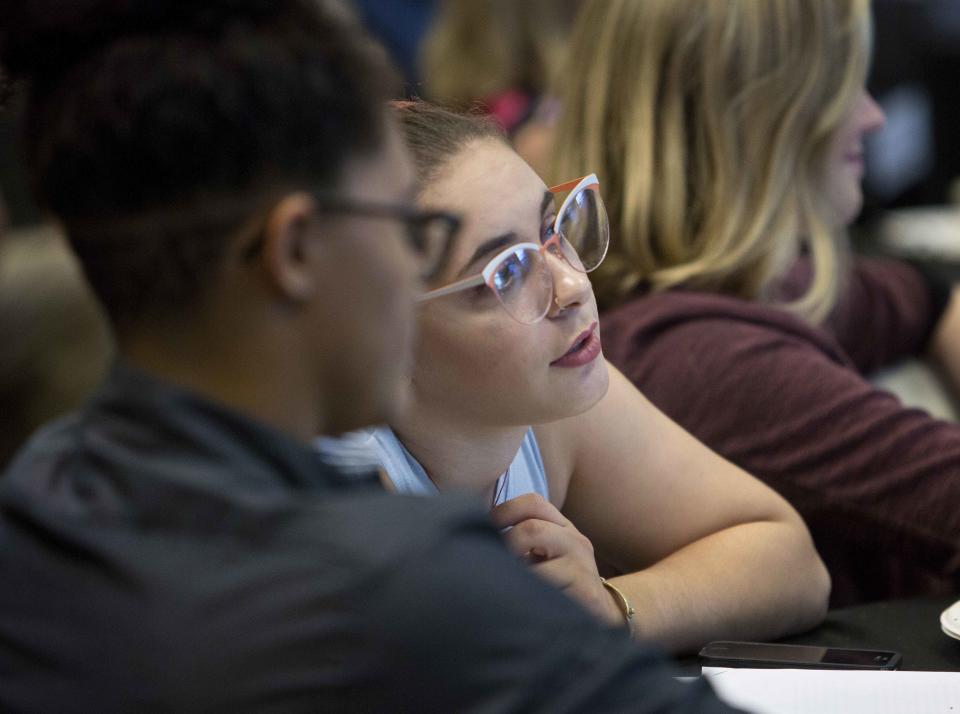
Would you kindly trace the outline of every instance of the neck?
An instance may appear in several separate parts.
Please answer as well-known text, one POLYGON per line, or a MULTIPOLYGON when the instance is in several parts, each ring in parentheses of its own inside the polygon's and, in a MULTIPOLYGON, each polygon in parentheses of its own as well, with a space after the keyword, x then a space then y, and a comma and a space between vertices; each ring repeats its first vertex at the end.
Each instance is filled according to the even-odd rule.
POLYGON ((324 430, 323 411, 316 399, 318 392, 297 364, 285 359, 284 355, 297 354, 296 347, 283 344, 282 335, 258 334, 256 339, 243 339, 248 333, 221 322, 201 322, 188 326, 151 326, 150 331, 120 337, 117 342, 120 353, 131 365, 181 386, 307 442, 324 430))
POLYGON ((430 413, 415 401, 410 409, 404 413, 403 419, 391 425, 400 440, 421 465, 441 492, 454 490, 474 493, 488 499, 492 497, 498 480, 514 459, 526 433, 528 427, 514 426, 509 427, 481 425, 451 418, 449 414, 430 413))

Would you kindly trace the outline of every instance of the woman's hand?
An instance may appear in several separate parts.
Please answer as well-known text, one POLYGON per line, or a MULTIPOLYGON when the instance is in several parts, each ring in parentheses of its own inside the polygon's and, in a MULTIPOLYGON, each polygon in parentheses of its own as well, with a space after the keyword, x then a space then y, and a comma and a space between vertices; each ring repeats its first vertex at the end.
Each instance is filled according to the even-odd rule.
POLYGON ((535 572, 562 590, 607 624, 624 625, 624 617, 616 602, 603 585, 597 569, 592 543, 553 505, 539 495, 531 493, 504 502, 491 511, 491 518, 498 529, 510 528, 503 536, 509 548, 529 563, 535 572))

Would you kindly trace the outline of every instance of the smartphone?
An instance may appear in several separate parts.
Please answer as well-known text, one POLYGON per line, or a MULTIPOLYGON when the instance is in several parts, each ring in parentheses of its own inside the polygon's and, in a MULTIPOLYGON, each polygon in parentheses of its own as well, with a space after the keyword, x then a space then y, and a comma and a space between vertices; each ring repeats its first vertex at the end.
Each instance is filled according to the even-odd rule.
POLYGON ((702 666, 758 668, 860 669, 881 670, 894 670, 900 666, 902 656, 899 652, 861 649, 849 649, 804 645, 755 643, 748 642, 718 641, 707 644, 699 653, 702 666))

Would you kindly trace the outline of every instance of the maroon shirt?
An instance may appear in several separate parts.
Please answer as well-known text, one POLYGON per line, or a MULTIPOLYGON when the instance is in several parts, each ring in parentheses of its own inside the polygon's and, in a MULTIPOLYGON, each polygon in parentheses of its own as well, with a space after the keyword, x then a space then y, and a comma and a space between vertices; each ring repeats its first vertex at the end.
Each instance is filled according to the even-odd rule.
POLYGON ((896 397, 874 386, 861 375, 923 350, 943 307, 920 274, 907 264, 861 259, 855 263, 844 297, 825 327, 818 329, 778 308, 731 297, 680 290, 636 297, 602 317, 604 352, 659 408, 711 448, 769 484, 790 501, 805 518, 833 578, 833 605, 872 599, 960 592, 960 425, 934 419, 921 410, 904 407, 896 397))

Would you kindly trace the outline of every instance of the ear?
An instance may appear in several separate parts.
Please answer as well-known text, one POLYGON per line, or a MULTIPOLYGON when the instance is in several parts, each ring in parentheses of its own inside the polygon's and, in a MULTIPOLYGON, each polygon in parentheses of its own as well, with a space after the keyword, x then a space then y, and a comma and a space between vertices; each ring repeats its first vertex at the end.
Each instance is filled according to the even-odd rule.
POLYGON ((318 242, 313 199, 307 193, 297 192, 286 196, 275 204, 266 223, 262 256, 262 266, 272 286, 285 297, 295 302, 301 302, 309 299, 317 289, 317 278, 315 264, 318 242))

